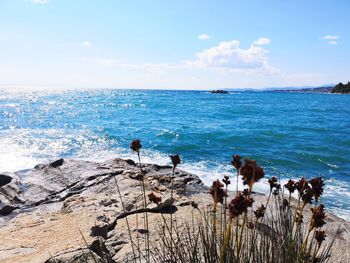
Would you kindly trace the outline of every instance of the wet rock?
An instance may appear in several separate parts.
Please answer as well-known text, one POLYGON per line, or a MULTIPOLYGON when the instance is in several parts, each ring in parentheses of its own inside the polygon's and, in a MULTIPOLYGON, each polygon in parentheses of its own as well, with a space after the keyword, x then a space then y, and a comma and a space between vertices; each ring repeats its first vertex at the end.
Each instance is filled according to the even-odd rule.
POLYGON ((0 187, 4 186, 8 184, 12 181, 12 177, 7 175, 1 174, 0 175, 0 187))
POLYGON ((64 161, 64 159, 60 158, 62 159, 59 159, 49 164, 50 167, 55 168, 56 168, 63 165, 64 161))
POLYGON ((136 166, 136 164, 133 160, 129 159, 126 159, 125 162, 130 165, 136 166))
POLYGON ((14 206, 8 205, 3 206, 0 210, 0 215, 2 216, 6 216, 10 214, 15 210, 19 208, 14 206))

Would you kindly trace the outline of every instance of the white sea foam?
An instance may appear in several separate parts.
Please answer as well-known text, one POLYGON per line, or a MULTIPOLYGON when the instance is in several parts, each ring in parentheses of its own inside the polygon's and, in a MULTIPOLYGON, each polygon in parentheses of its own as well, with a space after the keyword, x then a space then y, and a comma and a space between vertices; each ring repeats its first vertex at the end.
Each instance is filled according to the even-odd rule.
POLYGON ((4 138, 0 138, 0 172, 13 172, 24 169, 31 168, 38 163, 38 159, 33 157, 31 149, 26 148, 14 143, 8 142, 8 139, 4 138))
MULTIPOLYGON (((132 159, 137 161, 137 156, 132 153, 130 149, 119 147, 116 141, 116 147, 111 147, 111 139, 96 136, 87 130, 79 130, 67 135, 67 131, 58 129, 34 130, 18 129, 13 131, 10 135, 0 136, 0 172, 14 172, 20 170, 33 168, 36 164, 50 161, 62 157, 98 161, 102 161, 116 157, 132 159)), ((213 181, 217 179, 221 179, 226 175, 231 178, 230 190, 235 190, 237 185, 235 172, 232 166, 209 161, 189 162, 185 159, 178 168, 198 175, 206 185, 210 186, 213 181)), ((350 193, 348 187, 345 182, 334 180, 327 180, 324 197, 338 200, 337 204, 331 207, 330 211, 345 219, 350 220, 350 214, 349 210, 342 208, 341 204, 347 205, 350 201, 350 193)), ((171 164, 169 153, 165 153, 152 150, 142 149, 142 162, 147 163, 155 163, 161 165, 167 165, 171 164)), ((269 193, 269 187, 266 178, 264 179, 254 185, 254 191, 265 193, 269 193)), ((238 179, 238 190, 244 189, 241 178, 238 179)), ((285 184, 289 180, 286 178, 281 178, 281 185, 285 184)), ((266 174, 267 178, 273 175, 266 174)))

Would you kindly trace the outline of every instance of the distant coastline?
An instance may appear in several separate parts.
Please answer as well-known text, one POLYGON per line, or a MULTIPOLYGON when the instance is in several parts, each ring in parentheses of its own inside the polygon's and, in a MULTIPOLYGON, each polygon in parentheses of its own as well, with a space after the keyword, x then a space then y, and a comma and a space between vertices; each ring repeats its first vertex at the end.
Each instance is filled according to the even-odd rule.
POLYGON ((328 86, 326 87, 316 87, 304 88, 300 88, 282 89, 271 90, 269 91, 276 92, 290 92, 307 93, 331 93, 334 88, 334 86, 328 86))
POLYGON ((301 88, 281 89, 277 89, 271 90, 269 91, 276 92, 291 92, 310 93, 332 93, 345 94, 349 94, 350 92, 350 82, 349 82, 346 84, 344 84, 340 82, 340 83, 334 86, 314 87, 301 88))

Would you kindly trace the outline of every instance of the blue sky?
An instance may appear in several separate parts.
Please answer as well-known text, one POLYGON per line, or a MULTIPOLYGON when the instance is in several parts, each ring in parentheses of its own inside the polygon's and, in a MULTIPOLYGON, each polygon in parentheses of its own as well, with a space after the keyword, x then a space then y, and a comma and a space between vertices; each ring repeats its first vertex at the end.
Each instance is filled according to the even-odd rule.
POLYGON ((271 1, 267 0, 224 1, 190 0, 163 1, 71 0, 0 0, 0 86, 11 86, 33 88, 132 88, 187 89, 252 88, 293 86, 314 86, 350 80, 350 16, 350 1, 346 0, 271 1))

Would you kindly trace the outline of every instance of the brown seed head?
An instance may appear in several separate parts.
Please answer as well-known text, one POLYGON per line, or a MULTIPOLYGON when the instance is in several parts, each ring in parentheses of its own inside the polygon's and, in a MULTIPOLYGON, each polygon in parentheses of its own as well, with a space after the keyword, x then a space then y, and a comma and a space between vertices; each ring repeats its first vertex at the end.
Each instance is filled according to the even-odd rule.
POLYGON ((139 153, 140 149, 142 148, 141 141, 137 139, 135 140, 133 140, 130 145, 130 148, 135 152, 139 153))
POLYGON ((231 219, 237 217, 243 213, 247 211, 248 207, 251 207, 254 201, 253 198, 247 197, 245 196, 241 193, 239 193, 236 197, 232 199, 228 207, 229 213, 231 219))
POLYGON ((242 175, 243 183, 244 185, 248 185, 251 190, 255 182, 257 182, 262 178, 263 178, 265 174, 263 169, 259 166, 256 163, 256 161, 245 159, 244 163, 240 170, 240 174, 242 175))
POLYGON ((250 196, 250 192, 249 189, 245 189, 247 188, 243 189, 242 194, 247 197, 250 196))
POLYGON ((320 197, 323 193, 324 187, 324 182, 322 178, 320 177, 316 177, 312 179, 309 182, 311 185, 313 193, 314 196, 316 201, 318 201, 320 197))
POLYGON ((223 189, 224 185, 218 180, 217 180, 215 181, 214 181, 209 191, 209 192, 212 196, 214 200, 214 208, 216 209, 218 203, 223 203, 224 197, 227 197, 227 194, 225 190, 223 189))
POLYGON ((231 164, 237 169, 235 170, 239 170, 240 169, 242 165, 241 158, 239 155, 234 155, 233 154, 231 164))
POLYGON ((324 241, 326 236, 328 236, 325 233, 325 231, 315 231, 315 233, 314 237, 320 247, 322 243, 324 241))
POLYGON ((270 186, 270 190, 271 192, 273 188, 279 189, 280 185, 277 183, 278 181, 276 177, 274 176, 272 176, 268 181, 268 182, 270 186))
POLYGON ((298 191, 300 195, 301 195, 304 190, 310 188, 308 181, 304 178, 302 178, 297 182, 295 183, 295 187, 298 191))
POLYGON ((258 209, 254 211, 255 217, 258 219, 263 217, 265 213, 266 209, 266 207, 262 204, 261 206, 257 208, 258 209))
POLYGON ((279 189, 273 189, 275 190, 271 193, 275 196, 277 196, 279 193, 279 189))
POLYGON ((182 162, 181 161, 181 160, 179 155, 178 154, 169 156, 170 157, 173 164, 173 167, 175 167, 182 162))
POLYGON ((325 217, 324 205, 322 204, 319 205, 319 206, 315 208, 311 208, 312 214, 311 222, 310 227, 310 229, 316 228, 320 228, 321 227, 325 224, 326 224, 325 219, 326 215, 325 217))
POLYGON ((301 192, 301 197, 303 201, 306 204, 307 203, 311 204, 312 202, 312 201, 314 194, 311 188, 305 188, 307 189, 303 189, 305 190, 301 192))
POLYGON ((293 193, 296 189, 295 181, 290 179, 284 186, 286 187, 284 188, 287 188, 290 193, 293 193))
POLYGON ((230 183, 231 183, 228 176, 224 176, 224 179, 222 180, 227 187, 230 183))
POLYGON ((162 200, 161 197, 157 197, 153 192, 149 194, 148 195, 149 201, 154 203, 158 205, 159 205, 159 204, 161 201, 162 200))

